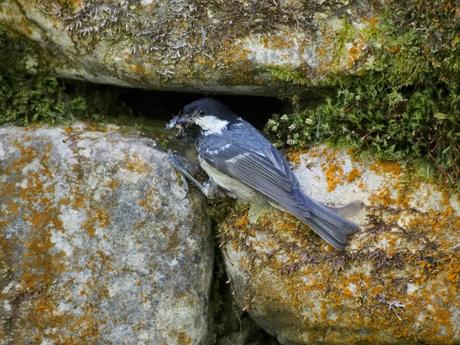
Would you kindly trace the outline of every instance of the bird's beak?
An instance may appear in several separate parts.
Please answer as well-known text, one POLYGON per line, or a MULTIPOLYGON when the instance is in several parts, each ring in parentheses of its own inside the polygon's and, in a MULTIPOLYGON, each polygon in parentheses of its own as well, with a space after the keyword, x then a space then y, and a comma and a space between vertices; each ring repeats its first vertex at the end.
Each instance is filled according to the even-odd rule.
POLYGON ((176 136, 176 137, 180 138, 184 136, 185 132, 185 126, 186 126, 188 122, 186 117, 181 114, 178 115, 173 117, 170 122, 166 125, 166 129, 174 129, 174 128, 178 130, 176 136))

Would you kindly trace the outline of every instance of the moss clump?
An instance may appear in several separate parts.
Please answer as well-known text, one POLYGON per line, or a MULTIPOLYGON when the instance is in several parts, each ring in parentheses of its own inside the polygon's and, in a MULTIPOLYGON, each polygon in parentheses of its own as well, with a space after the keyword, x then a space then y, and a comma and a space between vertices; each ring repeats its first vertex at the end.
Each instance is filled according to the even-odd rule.
POLYGON ((32 123, 47 123, 51 124, 68 122, 74 120, 99 120, 108 115, 116 115, 130 113, 128 109, 118 101, 119 91, 115 88, 110 89, 82 82, 60 80, 47 74, 47 68, 46 61, 40 61, 39 50, 31 43, 18 36, 7 35, 5 30, 0 26, 0 92, 0 125, 7 123, 13 123, 19 125, 26 125, 32 123))
POLYGON ((56 123, 82 116, 86 110, 86 104, 82 98, 77 96, 73 97, 66 94, 63 90, 62 86, 55 78, 49 77, 43 77, 23 78, 16 76, 0 76, 0 124, 12 122, 17 124, 24 125, 34 122, 56 123))
POLYGON ((32 46, 26 44, 16 37, 7 36, 4 29, 0 28, 0 43, 2 47, 0 51, 0 125, 6 123, 14 123, 23 125, 33 122, 40 122, 53 123, 77 117, 84 117, 87 107, 84 98, 66 93, 63 83, 54 78, 37 73, 37 66, 33 61, 27 60, 26 56, 31 56, 32 46))
POLYGON ((456 184, 460 177, 460 40, 455 1, 451 0, 427 2, 421 0, 402 4, 395 1, 389 3, 377 27, 372 33, 374 41, 379 43, 369 48, 376 58, 360 76, 328 77, 328 84, 336 85, 333 90, 323 90, 323 102, 313 107, 307 107, 291 115, 276 116, 269 121, 266 130, 279 145, 286 143, 290 146, 301 147, 315 142, 328 140, 336 144, 345 143, 388 159, 406 159, 428 162, 430 167, 451 184, 456 184))

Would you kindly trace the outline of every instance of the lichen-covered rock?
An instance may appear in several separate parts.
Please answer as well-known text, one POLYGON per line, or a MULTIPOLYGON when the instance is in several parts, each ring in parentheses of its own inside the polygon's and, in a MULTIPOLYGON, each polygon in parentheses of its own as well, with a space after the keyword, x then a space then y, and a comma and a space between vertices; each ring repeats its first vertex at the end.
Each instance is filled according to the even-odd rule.
POLYGON ((335 1, 325 0, 307 1, 239 0, 206 2, 195 0, 163 1, 155 0, 134 1, 86 0, 67 1, 3 0, 0 9, 0 23, 40 44, 44 49, 40 56, 30 57, 28 63, 33 68, 43 61, 60 76, 120 85, 162 89, 272 95, 288 92, 287 88, 302 88, 302 84, 319 84, 326 74, 355 73, 372 60, 373 39, 370 34, 378 23, 380 1, 335 1), (291 85, 294 80, 300 85, 291 85))
POLYGON ((365 208, 349 217, 361 226, 361 231, 352 236, 349 246, 342 252, 334 250, 304 225, 289 215, 272 209, 263 210, 245 207, 236 208, 222 226, 222 243, 226 267, 239 305, 250 313, 260 326, 286 344, 456 344, 460 342, 460 200, 443 188, 422 182, 405 167, 394 163, 357 161, 347 152, 318 146, 307 153, 294 154, 290 157, 297 165, 294 171, 306 193, 317 200, 335 207, 356 200, 364 201, 365 208))
POLYGON ((121 134, 111 127, 94 130, 77 125, 72 128, 32 128, 0 127, 0 344, 207 344, 208 297, 213 257, 212 238, 200 196, 187 192, 186 186, 170 165, 165 154, 155 148, 155 142, 151 139, 121 134))

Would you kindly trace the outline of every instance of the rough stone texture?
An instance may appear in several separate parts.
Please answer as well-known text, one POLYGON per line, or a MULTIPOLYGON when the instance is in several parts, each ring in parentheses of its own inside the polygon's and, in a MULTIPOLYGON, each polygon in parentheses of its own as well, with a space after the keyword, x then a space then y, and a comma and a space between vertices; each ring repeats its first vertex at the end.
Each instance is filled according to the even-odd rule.
POLYGON ((208 297, 213 257, 212 238, 200 196, 188 192, 183 180, 175 172, 151 139, 119 134, 114 128, 92 130, 81 125, 71 128, 45 128, 25 129, 13 127, 0 127, 0 344, 170 344, 186 345, 207 343, 208 297))
POLYGON ((294 170, 307 194, 320 201, 333 206, 343 205, 354 200, 362 200, 367 206, 350 218, 360 224, 361 231, 353 236, 349 245, 344 252, 335 251, 305 226, 291 216, 272 209, 268 210, 244 207, 236 208, 221 227, 222 243, 226 267, 239 305, 250 313, 257 323, 270 333, 276 335, 282 344, 458 344, 460 340, 460 291, 459 287, 460 257, 460 201, 458 196, 450 195, 443 188, 422 182, 412 173, 398 164, 385 162, 361 162, 353 159, 347 152, 318 147, 305 154, 294 153, 289 157, 298 164, 294 170))
POLYGON ((56 73, 61 76, 126 86, 176 90, 205 91, 247 94, 278 95, 304 87, 291 82, 300 78, 299 84, 319 84, 328 73, 354 73, 373 60, 370 47, 375 45, 370 35, 378 23, 379 8, 384 1, 358 0, 323 1, 221 0, 212 1, 190 0, 144 0, 140 1, 112 0, 53 0, 47 1, 25 0, 3 0, 0 7, 0 23, 43 45, 44 51, 29 59, 29 66, 33 67, 44 61, 56 73))

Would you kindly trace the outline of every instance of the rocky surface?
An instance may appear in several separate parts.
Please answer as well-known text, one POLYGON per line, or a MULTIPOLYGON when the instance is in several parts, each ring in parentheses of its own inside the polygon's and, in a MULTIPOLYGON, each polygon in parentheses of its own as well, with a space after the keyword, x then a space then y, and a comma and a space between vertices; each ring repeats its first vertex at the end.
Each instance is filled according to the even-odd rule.
POLYGON ((206 344, 208 340, 208 296, 211 277, 213 244, 201 197, 189 191, 151 139, 121 134, 112 128, 93 129, 78 125, 71 128, 30 128, 0 127, 0 344, 176 344, 181 345, 206 344))
POLYGON ((455 344, 460 342, 460 297, 459 293, 460 253, 460 199, 441 187, 422 182, 404 166, 395 163, 354 160, 346 151, 318 147, 308 152, 291 154, 290 158, 296 163, 295 172, 307 194, 320 201, 332 206, 339 206, 355 200, 362 200, 366 207, 349 217, 361 225, 361 231, 353 236, 348 247, 343 252, 335 251, 305 226, 292 217, 276 210, 243 206, 237 207, 221 227, 222 244, 226 267, 238 303, 268 332, 276 336, 282 344, 455 344))
POLYGON ((83 0, 67 1, 3 0, 0 6, 0 24, 38 43, 43 48, 27 58, 29 67, 34 70, 41 64, 60 76, 125 86, 188 91, 206 91, 243 94, 282 95, 303 88, 305 84, 319 85, 328 74, 354 74, 372 62, 372 46, 377 44, 371 34, 379 22, 380 7, 385 2, 367 0, 345 1, 318 0, 314 1, 241 0, 204 2, 196 0, 161 1, 157 0, 128 1, 122 0, 83 0))

